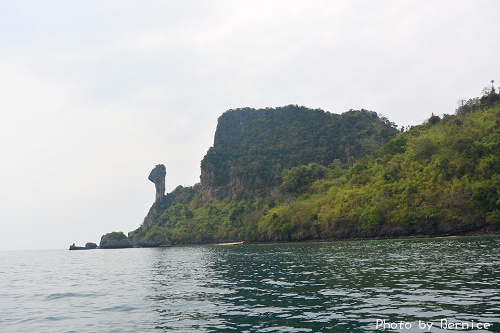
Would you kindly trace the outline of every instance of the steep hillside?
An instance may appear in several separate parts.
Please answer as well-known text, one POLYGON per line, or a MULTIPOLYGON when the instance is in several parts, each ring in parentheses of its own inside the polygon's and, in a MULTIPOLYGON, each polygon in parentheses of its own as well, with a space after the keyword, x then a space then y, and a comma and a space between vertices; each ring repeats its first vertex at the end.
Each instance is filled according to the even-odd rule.
POLYGON ((295 168, 286 173, 280 192, 286 199, 271 209, 259 220, 257 233, 260 240, 334 239, 452 235, 472 233, 498 233, 500 229, 500 118, 499 96, 494 90, 479 99, 472 99, 462 105, 454 115, 433 116, 425 123, 399 135, 379 150, 375 157, 365 157, 341 176, 333 174, 328 168, 312 165, 295 168))

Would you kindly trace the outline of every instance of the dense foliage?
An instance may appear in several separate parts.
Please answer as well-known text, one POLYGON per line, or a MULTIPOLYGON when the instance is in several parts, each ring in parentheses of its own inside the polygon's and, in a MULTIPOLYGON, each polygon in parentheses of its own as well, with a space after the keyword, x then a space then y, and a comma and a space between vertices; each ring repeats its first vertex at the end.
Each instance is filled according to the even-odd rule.
MULTIPOLYGON (((202 186, 180 187, 169 194, 153 227, 140 227, 131 237, 147 239, 160 234, 173 243, 199 243, 244 240, 260 241, 279 240, 324 239, 447 234, 457 234, 479 230, 497 232, 500 228, 500 111, 499 96, 493 89, 481 98, 470 100, 459 107, 454 115, 433 116, 423 124, 401 133, 384 145, 377 147, 378 139, 388 138, 392 132, 362 141, 360 133, 376 132, 377 122, 368 122, 368 128, 363 127, 363 117, 379 118, 372 113, 352 111, 341 116, 328 114, 320 110, 314 110, 313 116, 302 119, 298 107, 288 107, 290 112, 281 114, 275 110, 234 110, 222 116, 235 118, 225 124, 229 127, 216 136, 215 144, 202 163, 202 169, 226 161, 224 172, 250 179, 257 176, 274 183, 279 182, 279 190, 272 196, 225 195, 218 200, 206 201, 203 196, 202 186), (283 117, 277 123, 289 121, 293 130, 275 129, 279 144, 268 146, 271 133, 262 129, 269 127, 267 116, 283 117), (311 139, 344 145, 338 152, 332 152, 326 143, 311 148, 311 139), (249 127, 243 127, 247 111, 261 120, 249 127), (289 155, 297 158, 303 165, 288 168, 289 155), (340 125, 336 120, 341 117, 352 121, 360 126, 340 125), (344 152, 352 146, 352 156, 359 158, 354 164, 344 152), (292 149, 296 139, 305 149, 292 149), (306 137, 294 135, 308 132, 306 137), (330 124, 329 117, 336 118, 330 124), (281 169, 280 176, 274 174, 281 169)), ((227 175, 221 173, 216 180, 225 183, 227 175)))
POLYGON ((292 200, 271 209, 258 223, 258 231, 270 238, 285 239, 288 231, 296 235, 322 237, 340 236, 339 231, 343 233, 373 227, 407 225, 408 229, 420 225, 434 226, 430 233, 437 229, 452 234, 460 230, 471 231, 481 228, 487 224, 500 223, 500 157, 499 124, 500 110, 496 108, 470 116, 462 121, 455 116, 444 117, 439 123, 422 125, 399 137, 380 150, 377 158, 366 158, 347 171, 344 176, 337 178, 330 176, 314 182, 304 192, 299 188, 286 187, 285 191, 293 196, 292 200))
POLYGON ((108 234, 107 235, 109 239, 121 241, 121 240, 125 240, 127 237, 123 232, 119 231, 120 232, 112 232, 108 234))
POLYGON ((380 117, 374 112, 363 110, 357 111, 351 110, 340 115, 331 113, 318 109, 314 110, 293 105, 280 108, 253 109, 247 108, 226 111, 219 119, 213 146, 207 153, 201 163, 202 171, 212 174, 211 187, 216 188, 223 188, 229 185, 231 179, 237 179, 246 191, 255 193, 262 188, 273 188, 279 186, 283 170, 314 162, 326 166, 338 160, 344 163, 351 163, 362 155, 375 153, 376 149, 394 137, 397 133, 395 126, 384 117, 380 117))

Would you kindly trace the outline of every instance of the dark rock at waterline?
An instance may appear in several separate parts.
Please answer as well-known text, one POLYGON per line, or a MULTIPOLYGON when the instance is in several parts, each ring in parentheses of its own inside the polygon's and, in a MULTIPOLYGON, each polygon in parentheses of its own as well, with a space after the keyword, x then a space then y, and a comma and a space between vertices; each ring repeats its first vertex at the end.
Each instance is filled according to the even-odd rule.
POLYGON ((419 223, 409 224, 392 224, 376 225, 365 228, 358 228, 347 223, 340 221, 328 230, 313 229, 305 231, 282 233, 278 233, 270 237, 265 236, 252 240, 258 242, 294 242, 318 240, 339 240, 384 239, 392 239, 422 237, 437 237, 467 235, 475 235, 498 234, 500 231, 500 223, 492 224, 488 224, 482 221, 477 221, 471 220, 465 223, 458 223, 451 221, 430 219, 419 223))
POLYGON ((69 250, 84 250, 95 249, 97 248, 97 244, 91 242, 87 242, 89 243, 86 243, 85 247, 80 247, 75 245, 75 243, 71 244, 69 250))
MULTIPOLYGON (((159 234, 157 234, 147 238, 136 239, 132 238, 131 241, 132 245, 138 247, 153 247, 168 246, 172 246, 172 242, 166 239, 163 235, 159 234)), ((131 234, 129 232, 129 238, 131 234)))

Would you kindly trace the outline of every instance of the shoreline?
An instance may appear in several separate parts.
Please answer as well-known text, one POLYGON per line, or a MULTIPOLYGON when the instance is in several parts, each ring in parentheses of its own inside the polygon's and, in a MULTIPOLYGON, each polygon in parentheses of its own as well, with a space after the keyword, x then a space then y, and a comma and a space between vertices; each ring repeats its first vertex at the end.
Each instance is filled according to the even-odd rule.
POLYGON ((464 237, 481 237, 483 236, 500 237, 500 231, 495 232, 481 233, 469 233, 450 235, 414 235, 403 237, 385 237, 363 238, 324 239, 308 239, 289 241, 282 240, 262 241, 245 241, 198 243, 191 243, 167 245, 145 246, 120 247, 112 248, 98 248, 103 250, 110 249, 135 248, 161 248, 178 247, 201 246, 226 246, 249 245, 261 245, 284 244, 296 244, 319 243, 348 242, 373 241, 388 240, 402 240, 425 239, 453 238, 464 237))

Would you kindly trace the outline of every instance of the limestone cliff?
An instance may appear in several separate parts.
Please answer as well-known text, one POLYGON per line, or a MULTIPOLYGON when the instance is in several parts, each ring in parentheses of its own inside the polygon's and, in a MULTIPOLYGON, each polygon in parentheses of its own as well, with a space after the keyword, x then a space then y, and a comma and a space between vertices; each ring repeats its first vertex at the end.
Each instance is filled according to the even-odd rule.
POLYGON ((242 192, 252 196, 268 196, 273 194, 281 183, 283 170, 311 163, 316 163, 326 166, 335 162, 351 165, 355 160, 365 155, 373 155, 376 149, 394 137, 397 133, 393 123, 371 111, 363 110, 351 110, 342 114, 335 114, 318 109, 311 109, 301 106, 289 105, 284 107, 276 108, 256 109, 246 108, 226 111, 218 120, 213 146, 208 151, 201 163, 201 183, 204 198, 209 201, 214 200, 217 196, 234 195, 242 192))
POLYGON ((159 164, 152 170, 148 178, 149 180, 155 184, 156 192, 155 200, 156 202, 161 201, 163 200, 165 191, 165 187, 166 169, 165 165, 161 164, 159 164))
POLYGON ((144 226, 151 226, 153 222, 161 213, 159 209, 160 204, 164 200, 165 196, 165 188, 166 168, 164 164, 159 164, 149 173, 148 179, 155 184, 156 193, 155 196, 155 201, 151 207, 147 215, 144 220, 144 226))

